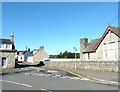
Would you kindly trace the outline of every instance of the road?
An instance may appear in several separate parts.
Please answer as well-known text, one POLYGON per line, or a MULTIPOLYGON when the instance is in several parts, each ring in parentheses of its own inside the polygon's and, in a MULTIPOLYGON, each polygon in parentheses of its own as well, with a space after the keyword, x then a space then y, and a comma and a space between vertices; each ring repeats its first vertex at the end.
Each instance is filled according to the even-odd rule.
POLYGON ((2 80, 0 80, 1 83, 2 81, 2 89, 5 90, 118 90, 118 87, 114 86, 100 84, 91 82, 84 79, 81 79, 72 75, 69 74, 63 71, 53 70, 49 70, 44 68, 38 67, 39 68, 35 67, 29 67, 25 68, 22 68, 28 70, 32 70, 32 71, 17 73, 5 75, 2 76, 2 80))

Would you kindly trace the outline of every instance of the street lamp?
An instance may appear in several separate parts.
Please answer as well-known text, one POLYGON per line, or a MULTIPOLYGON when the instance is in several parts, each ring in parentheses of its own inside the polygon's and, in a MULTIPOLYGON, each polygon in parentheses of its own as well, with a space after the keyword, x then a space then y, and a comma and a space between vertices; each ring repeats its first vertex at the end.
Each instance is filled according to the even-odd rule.
POLYGON ((75 55, 75 70, 76 68, 76 51, 77 51, 76 47, 74 47, 75 55))

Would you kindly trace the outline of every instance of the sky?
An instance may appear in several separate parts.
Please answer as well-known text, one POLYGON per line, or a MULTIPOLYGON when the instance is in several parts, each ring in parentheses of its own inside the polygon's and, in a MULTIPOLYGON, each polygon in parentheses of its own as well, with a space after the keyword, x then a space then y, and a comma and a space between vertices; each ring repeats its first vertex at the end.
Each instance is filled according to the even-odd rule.
POLYGON ((89 41, 92 39, 99 38, 101 37, 107 27, 109 22, 111 26, 118 26, 118 3, 116 2, 15 2, 6 2, 2 3, 2 38, 9 38, 11 32, 14 32, 15 38, 15 45, 17 50, 25 50, 26 46, 32 50, 37 48, 38 50, 39 46, 44 46, 46 52, 50 55, 58 54, 65 51, 74 52, 73 46, 77 48, 77 52, 80 52, 80 38, 84 38, 84 37, 89 39, 89 41))

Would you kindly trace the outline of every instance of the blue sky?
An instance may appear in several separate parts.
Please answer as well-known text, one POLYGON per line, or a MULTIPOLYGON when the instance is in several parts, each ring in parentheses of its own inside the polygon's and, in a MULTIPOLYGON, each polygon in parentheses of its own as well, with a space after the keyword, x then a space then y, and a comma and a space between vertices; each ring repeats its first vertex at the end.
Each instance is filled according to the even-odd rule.
POLYGON ((14 32, 15 36, 15 41, 16 49, 19 50, 25 50, 27 45, 31 50, 36 49, 38 49, 42 44, 45 48, 45 51, 49 54, 59 54, 60 52, 69 51, 73 52, 73 47, 77 47, 77 52, 80 52, 80 38, 86 37, 89 38, 89 42, 92 39, 101 37, 101 36, 107 27, 109 21, 112 26, 118 26, 118 20, 117 22, 118 12, 118 3, 108 2, 104 3, 96 2, 84 2, 86 3, 80 2, 75 2, 77 3, 72 2, 68 2, 64 3, 60 2, 44 2, 39 2, 35 3, 31 2, 21 3, 23 2, 14 3, 10 3, 6 2, 8 3, 2 3, 2 37, 5 38, 9 38, 11 32, 14 32))

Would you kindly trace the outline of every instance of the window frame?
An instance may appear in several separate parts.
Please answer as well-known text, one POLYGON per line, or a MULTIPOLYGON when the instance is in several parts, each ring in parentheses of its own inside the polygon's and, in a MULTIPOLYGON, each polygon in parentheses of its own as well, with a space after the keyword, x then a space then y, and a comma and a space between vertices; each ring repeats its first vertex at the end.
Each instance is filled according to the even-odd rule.
POLYGON ((4 68, 6 68, 8 64, 7 59, 6 57, 2 57, 1 67, 4 68), (4 64, 5 61, 5 66, 4 64))
POLYGON ((90 59, 90 53, 88 53, 88 59, 90 59))

